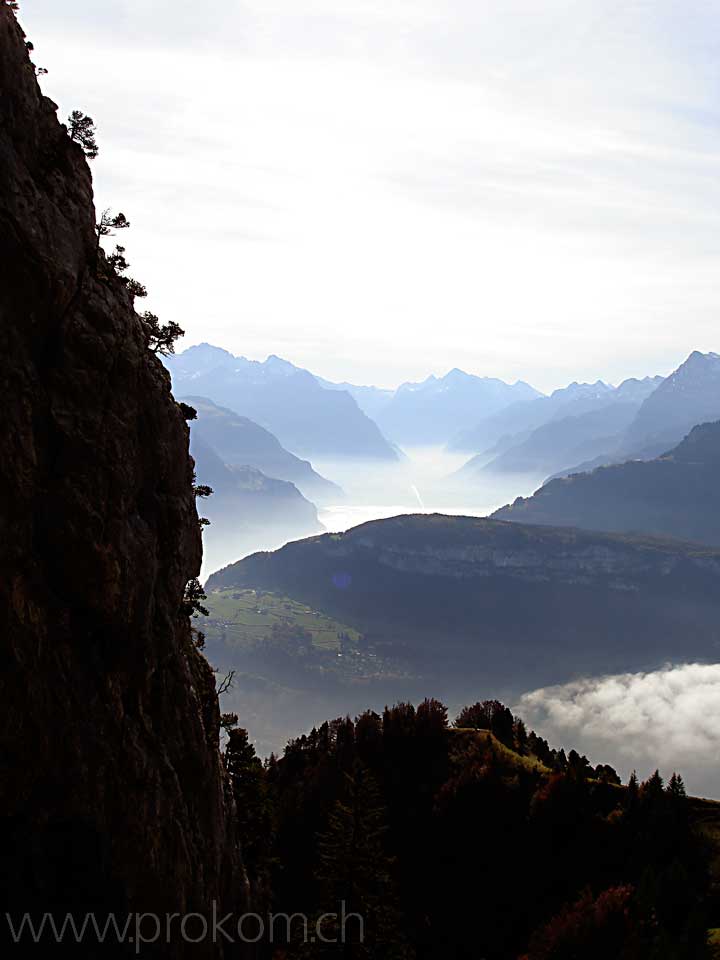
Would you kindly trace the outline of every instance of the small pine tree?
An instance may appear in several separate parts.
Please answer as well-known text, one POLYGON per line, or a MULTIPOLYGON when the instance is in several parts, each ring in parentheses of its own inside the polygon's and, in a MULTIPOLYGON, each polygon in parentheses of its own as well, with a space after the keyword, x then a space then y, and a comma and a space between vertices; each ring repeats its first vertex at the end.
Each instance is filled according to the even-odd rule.
POLYGON ((101 238, 107 236, 113 236, 113 230, 126 229, 130 227, 130 223, 122 212, 112 216, 110 209, 106 209, 102 212, 100 220, 96 225, 97 244, 95 248, 99 247, 101 238))
POLYGON ((123 279, 122 274, 129 268, 129 264, 124 255, 126 249, 124 246, 116 245, 114 251, 106 257, 108 266, 123 279))
POLYGON ((129 267, 129 264, 125 257, 125 246, 116 245, 114 251, 105 257, 105 263, 110 270, 124 285, 129 294, 134 298, 138 297, 143 298, 147 296, 147 290, 142 284, 130 277, 124 275, 129 267))
POLYGON ((668 794, 677 799, 686 798, 687 795, 683 779, 680 775, 675 772, 673 772, 666 789, 668 794))
POLYGON ((145 286, 132 278, 125 279, 125 284, 129 294, 134 298, 143 298, 147 296, 147 290, 145 286))
MULTIPOLYGON (((146 342, 149 349, 158 354, 167 356, 175 353, 175 342, 184 335, 184 330, 174 321, 161 325, 158 316, 146 310, 140 317, 145 326, 146 342)), ((193 408, 189 408, 196 415, 187 419, 196 419, 197 413, 193 408)))
POLYGON ((87 159, 92 160, 98 156, 99 150, 96 140, 95 124, 92 118, 78 110, 74 110, 68 117, 68 131, 71 139, 78 143, 81 147, 87 159))
POLYGON ((238 725, 239 719, 237 714, 232 712, 227 713, 221 713, 220 718, 220 726, 227 731, 231 730, 238 725))
POLYGON ((208 598, 202 586, 196 577, 187 582, 182 603, 182 611, 188 616, 197 617, 198 615, 209 616, 209 610, 203 605, 202 601, 208 598))

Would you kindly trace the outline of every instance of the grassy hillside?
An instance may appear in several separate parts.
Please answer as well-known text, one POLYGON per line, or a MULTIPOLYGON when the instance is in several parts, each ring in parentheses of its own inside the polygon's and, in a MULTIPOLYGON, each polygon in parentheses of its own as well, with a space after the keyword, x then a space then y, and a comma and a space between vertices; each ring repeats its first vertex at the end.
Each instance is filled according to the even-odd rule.
POLYGON ((210 591, 206 603, 210 616, 197 621, 206 638, 206 653, 213 664, 225 673, 235 670, 232 688, 224 697, 224 709, 239 712, 261 754, 276 752, 300 729, 333 713, 355 712, 369 705, 379 708, 395 696, 417 694, 417 681, 412 678, 409 665, 400 658, 378 650, 360 631, 312 606, 271 591, 229 588, 210 591))
POLYGON ((453 682, 466 686, 457 695, 464 699, 476 683, 490 683, 503 692, 565 681, 582 672, 612 672, 653 667, 666 660, 714 657, 720 633, 720 551, 647 537, 617 536, 467 518, 436 515, 402 517, 365 524, 345 533, 309 538, 268 554, 256 554, 211 576, 207 589, 253 589, 280 593, 323 613, 365 636, 380 656, 404 663, 409 674, 432 677, 441 695, 454 698, 453 682))

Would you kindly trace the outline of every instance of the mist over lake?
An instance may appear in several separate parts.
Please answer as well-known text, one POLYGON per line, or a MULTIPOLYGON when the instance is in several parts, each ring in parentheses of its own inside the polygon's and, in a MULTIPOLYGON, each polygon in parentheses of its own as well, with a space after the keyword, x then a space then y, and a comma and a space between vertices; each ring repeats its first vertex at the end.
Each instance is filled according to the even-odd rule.
MULTIPOLYGON (((468 459, 467 453, 450 451, 439 445, 405 448, 398 462, 339 458, 329 459, 313 458, 313 467, 325 477, 335 482, 345 493, 345 498, 318 506, 318 519, 325 532, 341 532, 365 522, 405 514, 444 513, 452 515, 485 516, 519 496, 530 496, 544 481, 542 474, 488 474, 469 480, 456 475, 468 459)), ((258 531, 238 533, 229 523, 213 522, 206 532, 202 579, 216 570, 260 550, 275 550, 290 540, 298 539, 297 533, 280 520, 276 526, 266 524, 258 531)))

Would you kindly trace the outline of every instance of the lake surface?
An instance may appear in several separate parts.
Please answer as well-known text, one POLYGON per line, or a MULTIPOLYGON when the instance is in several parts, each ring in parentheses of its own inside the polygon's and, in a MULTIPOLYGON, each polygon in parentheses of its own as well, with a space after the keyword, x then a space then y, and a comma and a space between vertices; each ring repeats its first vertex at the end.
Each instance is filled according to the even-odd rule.
MULTIPOLYGON (((468 460, 468 454, 450 453, 439 447, 407 448, 398 462, 389 464, 380 461, 312 460, 314 470, 343 487, 345 499, 334 503, 318 505, 318 519, 327 532, 342 532, 365 522, 408 514, 444 513, 452 515, 485 516, 519 496, 528 496, 542 483, 543 477, 518 474, 477 474, 469 481, 458 476, 457 472, 468 460)), ((241 549, 230 528, 225 531, 216 528, 206 535, 202 580, 214 571, 259 550, 279 549, 289 539, 297 539, 297 535, 283 536, 281 530, 259 532, 257 544, 244 541, 241 549)))

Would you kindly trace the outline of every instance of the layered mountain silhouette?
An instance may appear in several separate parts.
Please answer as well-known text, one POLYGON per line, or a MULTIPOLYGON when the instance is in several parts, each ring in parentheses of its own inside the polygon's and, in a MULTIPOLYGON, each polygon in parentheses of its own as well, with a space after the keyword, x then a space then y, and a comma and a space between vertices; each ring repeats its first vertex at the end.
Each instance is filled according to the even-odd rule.
POLYGON ((197 483, 211 486, 214 494, 201 502, 200 511, 210 522, 204 533, 204 551, 206 565, 211 569, 227 561, 228 556, 241 556, 255 550, 272 548, 289 539, 311 535, 323 529, 319 522, 315 505, 306 499, 292 483, 267 476, 250 465, 227 465, 212 447, 193 431, 190 440, 190 451, 194 459, 197 483))
POLYGON ((468 685, 490 684, 501 690, 520 690, 564 681, 576 675, 650 668, 667 660, 716 656, 720 607, 720 551, 669 541, 500 522, 475 518, 429 515, 405 516, 363 524, 345 533, 309 538, 272 553, 253 555, 213 575, 207 589, 236 588, 276 591, 324 612, 371 638, 379 655, 404 662, 410 674, 433 678, 436 690, 459 695, 468 685))
POLYGON ((601 531, 624 532, 639 531, 720 546, 720 421, 698 426, 671 452, 650 461, 631 461, 548 482, 530 498, 518 498, 512 505, 504 507, 492 515, 497 519, 525 523, 572 526, 601 531))
POLYGON ((336 502, 344 497, 342 489, 313 470, 310 463, 297 457, 285 449, 274 435, 248 418, 240 416, 227 408, 219 406, 207 398, 191 395, 180 398, 197 410, 197 419, 191 422, 192 438, 201 440, 215 452, 225 465, 254 467, 268 477, 287 481, 294 484, 305 497, 316 502, 336 502))
POLYGON ((617 402, 583 414, 554 419, 532 431, 528 437, 517 444, 509 446, 488 462, 486 454, 471 459, 459 472, 459 476, 471 478, 481 471, 509 473, 527 473, 545 477, 561 469, 566 465, 598 456, 598 450, 606 450, 618 442, 618 438, 634 419, 638 409, 637 404, 617 402))
POLYGON ((353 396, 361 410, 373 419, 376 419, 381 410, 385 408, 392 399, 395 393, 392 389, 379 388, 374 386, 356 385, 345 381, 336 383, 315 375, 318 382, 326 389, 346 391, 353 396))
POLYGON ((556 391, 547 402, 537 401, 546 415, 550 413, 550 419, 533 430, 505 437, 491 449, 471 459, 456 475, 462 479, 471 480, 483 472, 535 474, 543 478, 571 464, 598 456, 619 443, 619 439, 633 421, 644 399, 651 394, 660 378, 647 378, 643 380, 626 380, 616 390, 601 383, 592 385, 590 390, 579 389, 582 385, 574 384, 562 391, 556 391))
POLYGON ((703 354, 695 350, 678 369, 659 385, 657 389, 645 400, 629 427, 602 451, 590 459, 582 460, 552 474, 551 479, 589 471, 597 467, 633 460, 647 460, 658 456, 679 442, 695 425, 720 418, 720 355, 713 353, 703 354))
POLYGON ((386 435, 400 444, 416 445, 446 443, 460 428, 469 426, 485 415, 493 414, 517 402, 527 401, 540 396, 539 392, 521 380, 511 385, 495 378, 474 376, 456 368, 441 378, 431 376, 421 383, 406 383, 399 387, 389 402, 377 412, 377 420, 386 435))
MULTIPOLYGON (((599 380, 591 384, 573 382, 567 387, 556 390, 548 397, 541 397, 529 402, 513 405, 482 421, 469 430, 457 433, 448 446, 453 450, 472 450, 477 454, 476 466, 487 464, 507 451, 519 447, 529 439, 535 430, 553 422, 599 412, 605 409, 609 412, 618 405, 623 405, 625 414, 634 414, 662 381, 662 377, 647 377, 643 379, 630 378, 615 388, 599 380)), ((603 418, 588 423, 588 432, 609 438, 618 423, 623 430, 633 417, 625 420, 621 413, 612 413, 608 419, 608 429, 598 428, 603 418)), ((554 437, 561 437, 562 429, 530 442, 543 456, 552 460, 554 437)), ((519 460, 526 460, 529 451, 520 451, 519 460)))
POLYGON ((703 354, 695 350, 679 368, 661 383, 658 387, 643 403, 636 417, 622 439, 621 449, 626 452, 641 452, 658 454, 680 440, 696 425, 720 418, 720 355, 713 353, 703 354))
POLYGON ((375 423, 361 411, 353 397, 345 391, 324 389, 312 374, 272 355, 264 362, 251 361, 205 343, 192 347, 166 360, 176 394, 208 397, 212 401, 256 422, 274 434, 283 446, 294 453, 305 456, 350 457, 395 461, 398 454, 384 437, 375 423))

